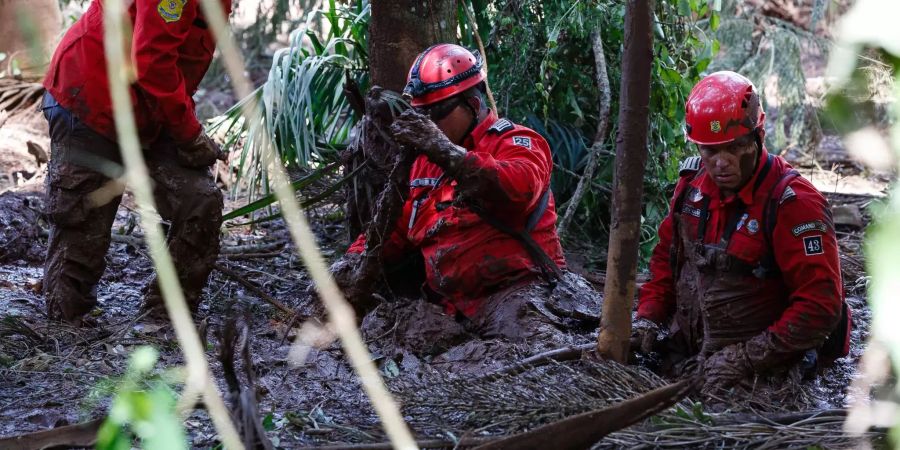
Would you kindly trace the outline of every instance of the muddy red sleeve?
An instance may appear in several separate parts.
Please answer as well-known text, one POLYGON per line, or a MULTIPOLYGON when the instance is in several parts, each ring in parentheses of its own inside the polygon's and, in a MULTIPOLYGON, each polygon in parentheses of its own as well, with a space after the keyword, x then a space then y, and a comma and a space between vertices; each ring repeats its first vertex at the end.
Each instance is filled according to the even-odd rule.
POLYGON ((777 264, 790 295, 789 305, 778 321, 769 328, 775 343, 783 346, 788 351, 802 351, 820 346, 840 319, 843 296, 842 283, 838 250, 830 208, 825 198, 806 180, 798 179, 790 184, 778 207, 777 222, 772 234, 772 246, 777 264))
POLYGON ((137 75, 136 86, 153 101, 156 112, 156 118, 178 143, 190 141, 200 133, 201 126, 194 113, 194 106, 191 96, 186 90, 184 77, 177 66, 179 55, 179 47, 183 44, 198 13, 199 5, 197 0, 160 1, 156 0, 137 0, 132 51, 132 58, 136 67, 137 75))
POLYGON ((499 217, 506 215, 524 219, 536 206, 544 190, 548 188, 552 169, 552 161, 548 144, 538 133, 526 129, 518 129, 503 135, 492 152, 472 151, 467 154, 457 180, 465 195, 475 201, 499 217))
POLYGON ((674 225, 673 211, 675 199, 686 186, 688 181, 683 178, 679 182, 675 189, 676 193, 670 203, 670 211, 658 228, 659 240, 651 255, 650 264, 651 280, 644 284, 639 291, 639 297, 637 317, 643 317, 660 324, 665 323, 674 310, 675 302, 675 286, 670 254, 674 236, 674 225))
MULTIPOLYGON (((389 238, 383 242, 382 258, 386 261, 394 261, 398 260, 406 254, 414 249, 413 244, 407 239, 405 231, 411 213, 412 205, 411 201, 407 200, 403 207, 403 211, 393 229, 389 238)), ((346 253, 353 253, 362 254, 366 249, 366 239, 365 232, 362 232, 348 249, 346 253)))

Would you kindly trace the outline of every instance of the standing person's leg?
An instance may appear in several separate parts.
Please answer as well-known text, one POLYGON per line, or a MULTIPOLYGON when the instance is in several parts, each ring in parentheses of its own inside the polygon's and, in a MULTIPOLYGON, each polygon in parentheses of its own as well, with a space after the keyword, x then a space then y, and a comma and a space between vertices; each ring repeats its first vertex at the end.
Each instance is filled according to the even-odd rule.
MULTIPOLYGON (((199 306, 202 292, 219 252, 219 234, 222 221, 223 195, 216 185, 210 168, 196 169, 182 167, 176 163, 174 142, 166 137, 161 137, 146 154, 150 175, 155 182, 154 194, 161 217, 171 222, 167 238, 168 247, 173 259, 187 303, 194 313, 199 306)), ((161 315, 165 309, 155 277, 148 288, 143 308, 154 310, 154 314, 161 315)))
POLYGON ((56 103, 52 96, 45 94, 43 110, 50 127, 51 151, 46 184, 47 200, 47 214, 50 230, 43 285, 49 319, 63 320, 79 326, 82 322, 82 317, 96 305, 96 285, 105 270, 106 262, 105 257, 110 241, 110 231, 121 197, 122 188, 110 180, 122 174, 117 144, 97 134, 56 103))

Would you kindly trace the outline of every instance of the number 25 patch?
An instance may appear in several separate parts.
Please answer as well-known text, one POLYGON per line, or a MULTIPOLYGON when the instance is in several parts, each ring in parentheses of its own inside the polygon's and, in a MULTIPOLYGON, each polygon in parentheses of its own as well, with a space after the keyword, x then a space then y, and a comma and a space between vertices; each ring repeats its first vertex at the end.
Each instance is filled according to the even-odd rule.
POLYGON ((531 140, 529 137, 521 136, 515 136, 511 139, 513 139, 513 144, 531 149, 532 147, 531 140))
POLYGON ((811 236, 803 238, 803 241, 805 249, 805 254, 809 256, 814 255, 823 254, 824 252, 822 242, 822 236, 819 235, 815 236, 811 236))

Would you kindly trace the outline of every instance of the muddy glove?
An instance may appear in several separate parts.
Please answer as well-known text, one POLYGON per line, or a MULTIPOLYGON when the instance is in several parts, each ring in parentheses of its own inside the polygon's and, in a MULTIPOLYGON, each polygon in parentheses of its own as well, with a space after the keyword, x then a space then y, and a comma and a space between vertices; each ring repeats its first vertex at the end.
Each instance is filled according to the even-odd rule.
POLYGON ((348 290, 355 282, 355 276, 363 255, 359 253, 347 253, 333 264, 329 269, 338 286, 349 296, 348 290))
POLYGON ((748 379, 753 376, 754 370, 747 353, 744 343, 736 343, 728 346, 711 355, 704 363, 703 370, 705 381, 703 389, 703 393, 714 393, 720 389, 726 389, 736 384, 742 380, 748 379))
POLYGON ((659 335, 660 331, 659 325, 649 319, 641 317, 636 319, 632 325, 632 332, 630 340, 631 349, 645 354, 653 352, 653 347, 659 335))
POLYGON ((422 153, 426 155, 429 160, 440 167, 451 176, 455 175, 460 167, 466 155, 466 150, 452 143, 447 137, 428 117, 410 109, 402 113, 393 123, 390 129, 393 136, 398 144, 417 149, 422 153))
POLYGON ((184 167, 198 169, 208 167, 214 164, 216 160, 226 161, 226 155, 212 139, 202 131, 198 136, 188 143, 178 146, 176 155, 177 163, 184 167))

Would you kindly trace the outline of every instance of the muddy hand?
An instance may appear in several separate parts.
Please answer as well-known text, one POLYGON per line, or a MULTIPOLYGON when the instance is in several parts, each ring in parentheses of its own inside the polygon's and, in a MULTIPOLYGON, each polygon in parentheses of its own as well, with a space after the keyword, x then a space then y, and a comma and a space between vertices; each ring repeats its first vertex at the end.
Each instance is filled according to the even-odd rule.
POLYGON ((176 156, 178 164, 184 167, 200 169, 211 166, 218 160, 225 161, 227 156, 214 141, 206 134, 202 132, 198 136, 191 141, 178 147, 176 156))
POLYGON ((632 324, 632 335, 630 339, 630 345, 632 350, 640 351, 642 353, 647 354, 652 352, 660 331, 658 325, 654 322, 645 318, 639 318, 632 324))
POLYGON ((452 143, 446 136, 428 117, 413 110, 406 110, 392 123, 391 132, 395 140, 402 145, 417 149, 427 156, 429 160, 451 174, 455 174, 466 154, 466 150, 452 143))
POLYGON ((703 371, 706 380, 702 391, 706 394, 711 394, 721 389, 726 389, 752 376, 754 371, 747 354, 743 343, 738 343, 726 347, 713 354, 704 362, 703 371))

